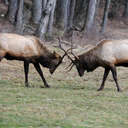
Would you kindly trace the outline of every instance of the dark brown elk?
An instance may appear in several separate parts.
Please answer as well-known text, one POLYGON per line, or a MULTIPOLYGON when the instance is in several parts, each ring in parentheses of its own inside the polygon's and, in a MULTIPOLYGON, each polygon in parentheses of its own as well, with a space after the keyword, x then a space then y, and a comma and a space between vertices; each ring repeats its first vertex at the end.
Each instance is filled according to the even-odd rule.
POLYGON ((29 86, 28 82, 28 78, 29 64, 32 63, 42 79, 43 82, 45 87, 50 87, 45 79, 43 75, 43 73, 41 69, 40 64, 44 67, 48 68, 51 74, 54 73, 54 72, 58 66, 62 63, 63 57, 64 59, 65 53, 62 57, 54 51, 52 54, 42 43, 37 37, 31 36, 23 36, 15 34, 4 33, 0 33, 0 61, 4 58, 6 58, 8 60, 16 60, 23 61, 24 63, 25 81, 25 86, 27 87, 29 86))
MULTIPOLYGON (((77 56, 72 53, 75 59, 73 59, 67 54, 68 57, 71 61, 71 68, 75 65, 77 69, 79 76, 83 76, 85 71, 90 72, 94 71, 95 69, 99 67, 103 67, 105 69, 103 79, 100 88, 97 90, 99 91, 104 89, 105 82, 108 75, 111 70, 113 77, 113 78, 116 84, 117 90, 118 91, 120 91, 120 89, 117 78, 117 73, 116 66, 121 66, 128 67, 128 40, 103 40, 95 47, 90 50, 89 51, 77 56)), ((64 49, 63 50, 64 52, 64 49)), ((65 52, 66 54, 66 51, 65 52)))

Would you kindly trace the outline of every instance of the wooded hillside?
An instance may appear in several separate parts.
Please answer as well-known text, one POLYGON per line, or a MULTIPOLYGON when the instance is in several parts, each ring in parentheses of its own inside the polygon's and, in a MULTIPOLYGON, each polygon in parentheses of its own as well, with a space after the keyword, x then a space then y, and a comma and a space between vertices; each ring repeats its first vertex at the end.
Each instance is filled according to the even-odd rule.
POLYGON ((119 0, 1 0, 0 3, 6 6, 5 12, 0 12, 1 16, 2 17, 3 17, 8 21, 14 26, 15 26, 15 32, 20 34, 24 34, 26 31, 30 34, 36 35, 42 39, 50 39, 54 37, 55 35, 60 36, 64 36, 68 38, 72 36, 73 29, 74 30, 75 30, 82 34, 82 36, 91 36, 96 34, 101 35, 103 35, 106 31, 107 26, 108 28, 108 20, 110 24, 113 21, 122 21, 127 27, 128 15, 128 0, 123 0, 125 1, 119 0))

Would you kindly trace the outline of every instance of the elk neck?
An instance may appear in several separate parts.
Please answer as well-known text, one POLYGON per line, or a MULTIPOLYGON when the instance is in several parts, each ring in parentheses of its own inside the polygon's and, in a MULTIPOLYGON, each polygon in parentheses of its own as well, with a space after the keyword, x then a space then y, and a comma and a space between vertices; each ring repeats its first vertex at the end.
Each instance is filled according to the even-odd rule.
POLYGON ((52 54, 49 50, 45 49, 43 53, 43 55, 42 53, 38 60, 40 64, 44 66, 45 67, 49 68, 51 66, 53 57, 53 52, 52 54))
POLYGON ((80 60, 80 61, 85 69, 86 70, 89 72, 90 72, 94 70, 99 66, 98 61, 98 57, 96 55, 94 50, 92 50, 88 51, 88 52, 83 54, 79 56, 80 60))

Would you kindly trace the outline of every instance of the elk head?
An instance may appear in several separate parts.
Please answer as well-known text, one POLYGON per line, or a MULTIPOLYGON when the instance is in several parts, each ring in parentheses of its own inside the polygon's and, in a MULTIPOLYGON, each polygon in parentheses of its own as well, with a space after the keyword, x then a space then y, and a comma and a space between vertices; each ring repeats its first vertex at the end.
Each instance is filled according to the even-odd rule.
POLYGON ((61 64, 64 57, 64 54, 62 58, 58 53, 56 53, 55 51, 52 53, 51 60, 49 67, 49 70, 51 74, 53 74, 57 67, 61 64))
POLYGON ((71 49, 67 49, 69 50, 65 51, 64 55, 62 57, 57 53, 54 51, 52 55, 51 64, 49 70, 52 75, 56 69, 62 62, 64 58, 67 54, 67 52, 71 49))
POLYGON ((61 41, 59 37, 58 41, 59 39, 59 47, 63 52, 64 50, 65 54, 69 59, 70 61, 71 59, 71 62, 68 67, 69 67, 71 68, 67 71, 70 71, 73 67, 75 65, 79 74, 79 76, 83 76, 84 75, 85 67, 83 65, 82 59, 80 59, 80 57, 75 55, 72 51, 72 45, 71 46, 70 50, 69 48, 68 51, 71 50, 71 54, 73 55, 74 59, 71 58, 71 56, 69 56, 67 51, 61 46, 61 41))
POLYGON ((87 66, 83 63, 83 59, 81 58, 79 57, 81 56, 77 56, 72 53, 71 53, 74 57, 74 59, 68 58, 72 61, 71 62, 69 66, 70 67, 69 72, 71 70, 74 65, 75 65, 79 75, 81 78, 83 76, 86 69, 86 67, 84 66, 87 66))

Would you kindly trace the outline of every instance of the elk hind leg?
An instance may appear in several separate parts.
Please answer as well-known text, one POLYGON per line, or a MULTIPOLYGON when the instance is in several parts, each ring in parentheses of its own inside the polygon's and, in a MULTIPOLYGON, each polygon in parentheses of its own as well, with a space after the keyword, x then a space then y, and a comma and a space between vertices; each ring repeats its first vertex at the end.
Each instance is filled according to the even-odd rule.
POLYGON ((0 61, 5 57, 6 53, 5 51, 1 50, 0 53, 0 61))
POLYGON ((112 71, 113 78, 116 84, 117 90, 118 92, 121 91, 120 87, 119 86, 117 78, 117 74, 116 67, 114 66, 111 67, 111 73, 112 71))

